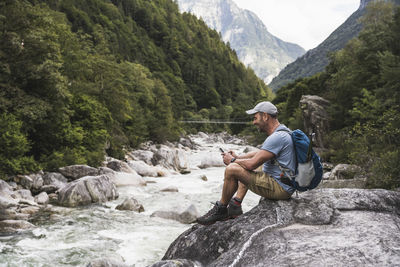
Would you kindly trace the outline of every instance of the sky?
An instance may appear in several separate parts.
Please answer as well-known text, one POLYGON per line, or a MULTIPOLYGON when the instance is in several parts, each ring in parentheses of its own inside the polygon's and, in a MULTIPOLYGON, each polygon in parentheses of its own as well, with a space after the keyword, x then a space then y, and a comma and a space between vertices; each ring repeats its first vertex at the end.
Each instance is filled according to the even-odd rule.
POLYGON ((295 43, 307 50, 314 48, 322 42, 338 27, 354 12, 357 10, 360 4, 360 0, 233 0, 240 8, 249 10, 255 13, 263 22, 269 32, 284 41, 295 43))

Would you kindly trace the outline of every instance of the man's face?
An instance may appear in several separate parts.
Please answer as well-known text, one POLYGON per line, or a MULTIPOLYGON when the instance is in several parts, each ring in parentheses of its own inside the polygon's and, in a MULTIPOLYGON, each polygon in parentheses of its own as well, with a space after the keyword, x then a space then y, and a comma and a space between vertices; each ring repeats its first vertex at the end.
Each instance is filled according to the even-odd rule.
POLYGON ((254 125, 261 131, 265 131, 266 129, 268 117, 268 115, 264 113, 259 112, 255 114, 254 113, 253 121, 253 125, 254 125))

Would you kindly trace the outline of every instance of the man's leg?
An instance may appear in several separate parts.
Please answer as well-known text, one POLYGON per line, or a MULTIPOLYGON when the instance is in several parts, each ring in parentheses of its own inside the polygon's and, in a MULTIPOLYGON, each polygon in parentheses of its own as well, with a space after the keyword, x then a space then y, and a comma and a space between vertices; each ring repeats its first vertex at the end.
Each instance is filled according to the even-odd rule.
POLYGON ((241 182, 239 182, 238 188, 236 194, 235 198, 236 198, 242 201, 244 198, 248 190, 247 186, 241 182))
POLYGON ((242 200, 247 192, 247 186, 251 180, 251 173, 236 163, 232 163, 226 167, 225 172, 224 182, 222 194, 220 201, 220 204, 227 205, 235 193, 237 191, 237 197, 242 200))
POLYGON ((197 221, 200 224, 207 225, 215 223, 217 221, 227 220, 228 219, 236 216, 231 216, 228 211, 227 205, 236 191, 244 197, 244 196, 247 191, 243 186, 245 186, 250 182, 251 178, 250 172, 244 169, 240 165, 233 163, 226 167, 225 171, 223 188, 221 200, 216 202, 215 206, 209 211, 204 215, 198 218, 197 221), (242 185, 238 186, 240 182, 242 185))

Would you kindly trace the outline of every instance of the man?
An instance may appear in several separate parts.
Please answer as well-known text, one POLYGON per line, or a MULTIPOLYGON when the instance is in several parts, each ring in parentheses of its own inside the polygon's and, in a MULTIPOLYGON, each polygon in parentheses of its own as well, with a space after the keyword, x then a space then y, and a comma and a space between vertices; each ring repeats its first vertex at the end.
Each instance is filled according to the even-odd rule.
POLYGON ((242 155, 238 155, 232 151, 226 153, 222 153, 224 163, 227 165, 224 177, 224 182, 221 199, 217 201, 214 207, 204 215, 196 220, 200 224, 206 225, 236 217, 242 214, 241 203, 246 194, 248 189, 263 197, 276 200, 289 199, 294 190, 289 181, 283 177, 281 169, 275 161, 279 162, 279 165, 293 173, 296 165, 295 153, 293 143, 287 127, 279 123, 277 116, 278 112, 276 107, 271 102, 260 102, 252 109, 245 112, 254 116, 253 123, 260 131, 265 132, 268 136, 264 142, 260 150, 247 153, 242 155))

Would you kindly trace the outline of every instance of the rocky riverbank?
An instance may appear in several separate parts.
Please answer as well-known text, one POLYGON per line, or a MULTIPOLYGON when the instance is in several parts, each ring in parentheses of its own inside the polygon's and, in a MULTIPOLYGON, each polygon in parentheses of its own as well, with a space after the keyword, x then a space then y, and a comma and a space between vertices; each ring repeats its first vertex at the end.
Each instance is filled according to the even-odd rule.
MULTIPOLYGON (((0 180, 0 236, 9 236, 29 232, 39 239, 43 234, 40 225, 45 220, 51 221, 58 216, 65 219, 64 215, 58 215, 61 207, 75 208, 84 207, 82 218, 86 218, 91 205, 104 205, 97 212, 109 212, 128 211, 138 214, 146 214, 141 217, 133 216, 132 219, 146 221, 150 218, 166 219, 190 226, 198 215, 208 208, 203 204, 199 205, 195 199, 200 197, 206 199, 205 195, 195 195, 197 181, 201 181, 210 186, 207 175, 202 174, 201 170, 224 167, 218 147, 228 150, 233 148, 241 153, 255 148, 247 145, 243 140, 224 134, 209 134, 201 133, 182 139, 178 142, 159 145, 148 143, 142 145, 139 149, 129 152, 123 161, 107 157, 102 166, 98 168, 82 165, 66 166, 55 172, 26 175, 12 177, 7 181, 0 180), (162 200, 164 196, 177 201, 177 205, 169 208, 148 208, 151 200, 162 200), (154 197, 143 197, 143 203, 135 196, 126 192, 124 188, 137 188, 136 192, 147 195, 149 191, 154 197), (190 177, 181 180, 182 184, 178 186, 167 183, 168 177, 190 177), (189 188, 187 193, 180 191, 184 183, 189 188), (151 189, 157 183, 157 190, 151 189)), ((367 226, 375 222, 372 218, 382 217, 393 221, 393 229, 398 223, 399 192, 339 189, 318 189, 302 195, 287 202, 273 202, 263 201, 239 219, 206 228, 195 225, 173 243, 162 261, 154 266, 175 266, 179 263, 189 266, 196 264, 223 266, 235 263, 216 260, 237 253, 244 244, 242 240, 249 240, 253 234, 265 227, 272 230, 263 231, 267 237, 281 235, 282 229, 294 231, 298 228, 306 246, 320 235, 324 235, 324 229, 341 234, 355 229, 342 226, 350 219, 342 216, 344 202, 353 207, 352 223, 367 226), (187 251, 204 249, 197 246, 207 246, 212 256, 205 260, 202 254, 192 257, 187 251), (303 230, 318 228, 315 235, 303 230), (231 236, 225 240, 225 233, 220 237, 216 233, 226 232, 231 236), (255 220, 261 222, 254 225, 247 223, 255 220), (367 221, 357 221, 357 216, 367 221), (362 210, 369 214, 360 214, 362 210)), ((324 179, 319 188, 364 188, 366 180, 358 166, 340 164, 335 166, 324 162, 325 173, 324 179)), ((103 266, 111 261, 116 266, 123 266, 123 261, 136 262, 125 258, 95 260, 98 256, 91 257, 91 266, 103 266)), ((215 188, 208 189, 218 196, 221 189, 222 173, 217 176, 215 188)), ((265 264, 263 258, 246 249, 246 253, 255 254, 254 266, 265 264)), ((356 256, 351 256, 348 263, 366 262, 356 256)), ((395 256, 388 266, 397 261, 396 248, 388 253, 395 256)), ((274 238, 270 246, 284 246, 284 242, 280 244, 274 238)), ((397 240, 398 235, 384 233, 393 237, 389 245, 397 240)), ((117 216, 126 216, 128 224, 132 214, 117 214, 117 216)), ((73 225, 78 223, 72 220, 61 225, 73 225)), ((244 257, 240 257, 235 264, 243 263, 244 257)), ((356 228, 362 232, 367 229, 356 228)), ((79 208, 75 213, 79 217, 79 208)), ((345 248, 352 248, 352 243, 345 248)), ((382 257, 375 262, 382 262, 382 257)), ((352 237, 354 242, 358 242, 356 238, 352 237)), ((306 260, 312 265, 314 261, 306 260)), ((303 259, 297 256, 300 263, 303 259)))

